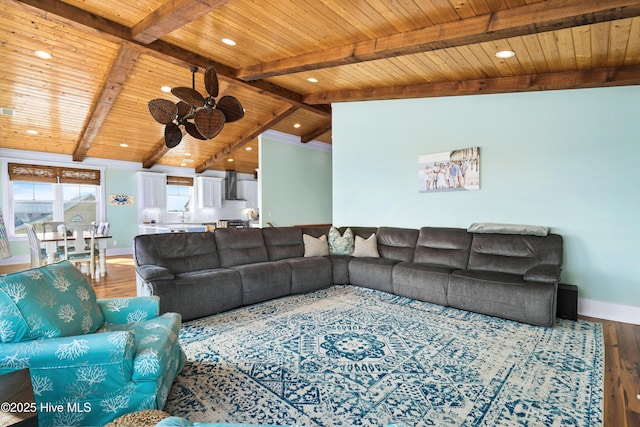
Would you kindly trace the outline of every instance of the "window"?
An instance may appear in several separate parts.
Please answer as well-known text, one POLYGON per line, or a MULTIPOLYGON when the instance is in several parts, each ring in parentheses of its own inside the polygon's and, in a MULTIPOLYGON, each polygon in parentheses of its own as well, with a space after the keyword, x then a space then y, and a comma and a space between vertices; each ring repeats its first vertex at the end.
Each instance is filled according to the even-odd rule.
POLYGON ((17 234, 26 234, 24 224, 27 223, 34 225, 46 221, 52 221, 54 217, 53 213, 54 211, 54 184, 50 183, 19 181, 12 181, 14 220, 14 232, 17 234))
POLYGON ((11 215, 11 219, 7 218, 7 225, 13 234, 20 235, 26 234, 24 224, 28 223, 39 229, 39 224, 46 221, 60 221, 87 224, 98 220, 98 213, 102 206, 100 202, 100 171, 58 167, 9 163, 8 168, 10 183, 10 197, 11 201, 8 205, 7 216, 11 215))
POLYGON ((94 185, 74 184, 61 184, 63 197, 63 216, 65 222, 89 224, 96 221, 97 203, 97 197, 98 187, 94 185))
POLYGON ((167 179, 167 212, 188 212, 191 210, 193 193, 193 178, 168 176, 167 179))

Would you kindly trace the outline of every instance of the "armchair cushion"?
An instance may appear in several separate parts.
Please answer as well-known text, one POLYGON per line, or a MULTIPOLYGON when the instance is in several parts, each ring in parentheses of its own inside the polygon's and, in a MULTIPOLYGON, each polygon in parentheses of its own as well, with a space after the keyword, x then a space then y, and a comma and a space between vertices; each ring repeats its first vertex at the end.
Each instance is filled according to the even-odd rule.
POLYGON ((43 338, 53 338, 94 333, 104 322, 104 317, 97 303, 94 290, 81 272, 67 261, 38 268, 0 276, 0 309, 8 314, 0 323, 0 342, 17 342, 43 338))

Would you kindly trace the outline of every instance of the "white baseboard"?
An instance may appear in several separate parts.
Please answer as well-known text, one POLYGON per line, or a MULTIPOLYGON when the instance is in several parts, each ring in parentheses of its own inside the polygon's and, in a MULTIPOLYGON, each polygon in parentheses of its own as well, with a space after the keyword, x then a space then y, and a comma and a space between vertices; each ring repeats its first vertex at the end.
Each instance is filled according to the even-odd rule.
POLYGON ((578 314, 583 316, 620 322, 640 325, 640 307, 636 307, 617 304, 580 298, 578 300, 578 314))

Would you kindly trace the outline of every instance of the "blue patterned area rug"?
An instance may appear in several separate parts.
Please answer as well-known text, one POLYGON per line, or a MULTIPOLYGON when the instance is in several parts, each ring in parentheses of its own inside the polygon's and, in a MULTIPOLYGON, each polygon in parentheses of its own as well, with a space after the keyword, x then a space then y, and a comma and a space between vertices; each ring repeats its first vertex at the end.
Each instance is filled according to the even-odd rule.
POLYGON ((558 320, 554 328, 542 328, 430 304, 354 286, 335 286, 323 291, 276 300, 186 323, 179 338, 189 360, 174 384, 164 411, 193 421, 300 425, 305 426, 379 426, 393 423, 405 426, 562 426, 590 427, 602 425, 604 348, 601 324, 558 320))

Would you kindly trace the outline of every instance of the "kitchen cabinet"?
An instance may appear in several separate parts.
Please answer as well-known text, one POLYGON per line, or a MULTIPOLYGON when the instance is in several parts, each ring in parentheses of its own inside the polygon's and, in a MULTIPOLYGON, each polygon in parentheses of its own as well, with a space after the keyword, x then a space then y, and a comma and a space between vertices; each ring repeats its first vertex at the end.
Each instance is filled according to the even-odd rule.
POLYGON ((223 184, 223 179, 215 177, 198 177, 196 181, 197 185, 197 193, 198 207, 203 208, 221 208, 222 204, 223 184))
POLYGON ((166 175, 160 173, 142 172, 138 172, 138 193, 141 200, 140 206, 142 209, 159 208, 164 208, 166 205, 166 175))
POLYGON ((255 180, 239 180, 238 183, 238 198, 246 200, 246 208, 258 208, 258 182, 255 180))

